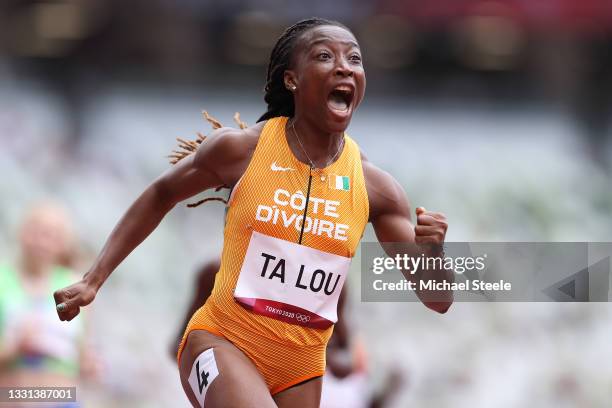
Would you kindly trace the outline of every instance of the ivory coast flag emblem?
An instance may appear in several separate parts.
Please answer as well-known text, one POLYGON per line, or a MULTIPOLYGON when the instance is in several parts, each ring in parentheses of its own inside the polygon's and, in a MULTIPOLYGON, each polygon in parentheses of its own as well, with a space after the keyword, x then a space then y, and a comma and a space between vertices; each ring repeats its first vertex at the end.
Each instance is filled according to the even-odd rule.
POLYGON ((329 187, 332 189, 348 191, 350 190, 350 180, 348 176, 343 176, 332 174, 331 174, 329 178, 329 187))

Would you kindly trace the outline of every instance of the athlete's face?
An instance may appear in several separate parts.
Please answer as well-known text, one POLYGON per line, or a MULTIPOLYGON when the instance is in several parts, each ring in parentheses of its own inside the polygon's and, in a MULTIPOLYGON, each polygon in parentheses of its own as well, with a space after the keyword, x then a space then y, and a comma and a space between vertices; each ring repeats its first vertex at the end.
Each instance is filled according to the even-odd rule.
POLYGON ((290 90, 295 85, 294 96, 296 114, 303 115, 315 120, 331 132, 344 131, 348 126, 353 113, 363 98, 365 90, 366 81, 360 48, 354 36, 347 30, 337 26, 326 25, 315 27, 305 32, 298 40, 292 56, 291 69, 285 72, 285 83, 290 90))
POLYGON ((22 255, 27 258, 31 262, 44 265, 50 265, 58 262, 60 256, 67 251, 71 240, 69 224, 67 217, 60 209, 43 204, 33 209, 26 219, 22 226, 20 235, 21 243, 22 255))

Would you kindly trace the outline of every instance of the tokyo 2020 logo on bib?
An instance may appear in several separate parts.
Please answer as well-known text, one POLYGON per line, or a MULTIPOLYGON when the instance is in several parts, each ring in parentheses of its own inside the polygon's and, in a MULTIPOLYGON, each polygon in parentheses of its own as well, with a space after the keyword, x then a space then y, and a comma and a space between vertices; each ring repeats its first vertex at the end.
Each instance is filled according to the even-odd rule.
POLYGON ((237 302, 256 313, 289 323, 311 328, 324 329, 337 322, 337 302, 350 265, 350 258, 340 256, 269 236, 253 231, 240 273, 234 296, 237 302))

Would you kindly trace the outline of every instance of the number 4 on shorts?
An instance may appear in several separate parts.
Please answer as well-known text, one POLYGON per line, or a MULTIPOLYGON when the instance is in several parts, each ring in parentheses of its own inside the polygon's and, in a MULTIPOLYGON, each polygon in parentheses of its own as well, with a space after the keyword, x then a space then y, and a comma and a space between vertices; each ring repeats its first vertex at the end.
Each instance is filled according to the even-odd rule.
POLYGON ((200 394, 201 394, 204 387, 209 385, 208 384, 208 378, 210 374, 209 372, 200 371, 200 367, 199 366, 200 362, 198 360, 196 363, 196 370, 198 381, 199 390, 200 394))
POLYGON ((200 406, 204 407, 205 396, 208 389, 219 373, 216 363, 213 349, 208 349, 200 354, 195 360, 188 380, 194 394, 198 401, 200 406))

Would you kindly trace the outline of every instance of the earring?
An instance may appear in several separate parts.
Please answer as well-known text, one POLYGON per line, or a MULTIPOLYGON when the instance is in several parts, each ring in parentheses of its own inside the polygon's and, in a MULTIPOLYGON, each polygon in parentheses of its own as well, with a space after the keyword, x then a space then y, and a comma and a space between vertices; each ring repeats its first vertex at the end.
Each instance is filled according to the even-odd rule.
POLYGON ((294 91, 298 88, 294 85, 291 85, 290 89, 292 90, 290 91, 294 91))

